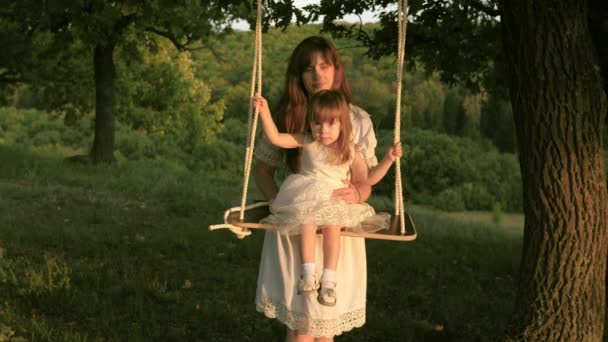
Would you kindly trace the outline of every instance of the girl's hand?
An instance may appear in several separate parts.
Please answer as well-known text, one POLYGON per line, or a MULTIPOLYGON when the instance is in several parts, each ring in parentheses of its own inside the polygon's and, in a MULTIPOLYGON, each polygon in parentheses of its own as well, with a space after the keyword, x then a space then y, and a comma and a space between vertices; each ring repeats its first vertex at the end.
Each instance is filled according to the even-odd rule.
POLYGON ((255 95, 252 99, 252 104, 253 108, 258 110, 260 114, 270 114, 268 103, 266 99, 260 95, 255 95))
POLYGON ((396 143, 387 150, 385 157, 385 159, 389 160, 393 162, 398 158, 402 157, 402 147, 400 142, 399 142, 397 143, 396 143))

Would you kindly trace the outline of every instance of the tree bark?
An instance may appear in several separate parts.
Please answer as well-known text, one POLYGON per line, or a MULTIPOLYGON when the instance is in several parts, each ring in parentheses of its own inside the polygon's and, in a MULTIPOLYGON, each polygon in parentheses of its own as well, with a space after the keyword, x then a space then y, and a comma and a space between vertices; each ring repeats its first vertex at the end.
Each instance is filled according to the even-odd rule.
POLYGON ((115 135, 114 124, 115 123, 114 114, 115 95, 114 92, 115 70, 113 57, 114 43, 103 44, 99 43, 94 47, 94 72, 96 92, 96 103, 95 107, 96 111, 95 120, 95 133, 93 145, 91 152, 91 159, 95 164, 104 163, 112 163, 116 160, 113 153, 114 149, 114 139, 115 135))
POLYGON ((608 229, 608 207, 602 145, 602 130, 604 126, 606 102, 596 54, 588 27, 588 2, 579 0, 501 0, 499 4, 503 29, 503 40, 511 77, 510 86, 523 184, 525 224, 519 284, 514 312, 508 332, 509 339, 531 341, 601 341, 604 333, 605 303, 605 283, 608 229))

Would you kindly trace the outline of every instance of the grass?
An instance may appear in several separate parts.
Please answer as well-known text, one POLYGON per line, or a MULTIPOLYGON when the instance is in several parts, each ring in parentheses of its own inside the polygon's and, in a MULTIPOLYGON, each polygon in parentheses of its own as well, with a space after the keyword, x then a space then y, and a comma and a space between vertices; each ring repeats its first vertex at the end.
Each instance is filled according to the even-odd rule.
MULTIPOLYGON (((451 218, 462 222, 475 224, 479 223, 484 224, 492 224, 496 218, 492 212, 480 211, 467 211, 465 212, 454 212, 446 213, 447 216, 451 218)), ((520 213, 502 213, 497 226, 517 232, 523 232, 524 224, 524 216, 520 213)))
MULTIPOLYGON (((222 211, 232 199, 240 197, 240 178, 223 175, 219 172, 193 172, 166 161, 124 162, 106 168, 62 163, 62 155, 51 151, 34 151, 21 147, 0 145, 0 264, 0 341, 282 341, 283 326, 256 313, 254 304, 257 270, 263 235, 258 233, 240 241, 226 232, 208 232, 208 225, 220 222, 222 211)), ((411 207, 419 235, 418 241, 405 243, 368 240, 368 308, 366 325, 341 336, 339 341, 493 341, 499 339, 509 317, 514 297, 515 281, 522 232, 486 223, 465 222, 422 207, 411 207)))

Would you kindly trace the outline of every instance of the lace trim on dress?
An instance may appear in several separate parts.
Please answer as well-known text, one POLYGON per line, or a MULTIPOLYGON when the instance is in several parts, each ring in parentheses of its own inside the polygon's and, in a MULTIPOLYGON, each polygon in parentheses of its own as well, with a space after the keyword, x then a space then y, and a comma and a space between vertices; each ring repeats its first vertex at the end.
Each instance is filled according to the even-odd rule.
POLYGON ((349 210, 345 207, 343 201, 327 201, 323 203, 324 207, 309 207, 304 209, 294 208, 291 214, 282 216, 270 215, 259 222, 274 226, 280 234, 291 235, 297 235, 301 233, 301 228, 303 224, 310 224, 319 226, 332 225, 337 225, 351 231, 358 232, 365 231, 362 227, 362 222, 373 217, 369 222, 378 226, 377 230, 381 229, 388 226, 388 219, 382 215, 377 215, 372 207, 366 204, 358 205, 356 210, 349 210))
POLYGON ((332 337, 362 326, 365 324, 365 316, 366 312, 365 307, 345 313, 334 319, 312 319, 301 313, 288 310, 286 306, 264 295, 257 304, 257 311, 262 313, 267 317, 273 319, 277 319, 289 328, 302 334, 311 335, 316 338, 321 337, 332 337))

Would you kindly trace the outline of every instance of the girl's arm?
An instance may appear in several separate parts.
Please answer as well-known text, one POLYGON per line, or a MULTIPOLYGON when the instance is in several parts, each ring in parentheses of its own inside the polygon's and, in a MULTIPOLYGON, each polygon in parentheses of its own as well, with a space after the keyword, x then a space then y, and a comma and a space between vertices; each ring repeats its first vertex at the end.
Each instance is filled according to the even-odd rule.
POLYGON ((400 143, 397 143, 388 149, 386 155, 379 164, 373 167, 369 170, 368 181, 370 185, 374 185, 378 183, 386 174, 395 160, 402 155, 402 148, 400 143))
POLYGON ((275 124, 270 113, 267 101, 261 96, 254 96, 252 103, 253 107, 259 110, 260 117, 262 122, 263 130, 270 143, 281 148, 291 148, 302 147, 304 140, 304 134, 298 134, 280 133, 275 124))

